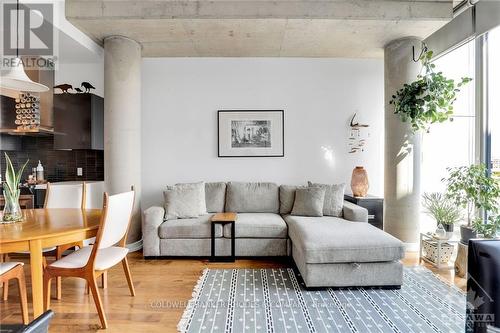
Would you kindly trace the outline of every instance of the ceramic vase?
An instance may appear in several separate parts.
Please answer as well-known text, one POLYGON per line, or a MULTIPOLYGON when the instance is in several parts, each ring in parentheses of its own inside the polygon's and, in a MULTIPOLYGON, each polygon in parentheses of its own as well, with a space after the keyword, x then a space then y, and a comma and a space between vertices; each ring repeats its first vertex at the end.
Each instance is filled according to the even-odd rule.
POLYGON ((351 184, 351 188, 352 192, 355 197, 364 197, 367 195, 369 187, 369 183, 367 173, 363 166, 356 166, 353 171, 352 173, 351 184))

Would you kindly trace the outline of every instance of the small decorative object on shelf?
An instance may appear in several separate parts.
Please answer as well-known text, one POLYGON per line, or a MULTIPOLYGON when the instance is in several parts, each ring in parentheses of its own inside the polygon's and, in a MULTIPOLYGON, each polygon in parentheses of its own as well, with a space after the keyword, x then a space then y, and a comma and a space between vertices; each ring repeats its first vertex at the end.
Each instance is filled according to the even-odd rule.
POLYGON ((344 200, 355 204, 365 208, 368 210, 368 223, 378 228, 383 230, 383 198, 370 195, 366 195, 365 197, 359 197, 348 194, 344 194, 344 200))
POLYGON ((87 82, 82 82, 81 85, 85 90, 84 92, 86 93, 90 93, 91 91, 91 89, 95 89, 95 88, 91 83, 87 82))
POLYGON ((352 173, 351 184, 351 188, 352 192, 355 197, 364 197, 367 195, 369 187, 369 183, 367 173, 363 166, 356 166, 353 171, 352 173))
POLYGON ((40 124, 40 115, 39 110, 40 98, 29 93, 20 93, 18 98, 14 101, 16 102, 15 107, 16 116, 15 125, 17 125, 17 130, 21 131, 30 130, 35 130, 39 128, 40 124))
POLYGON ((18 186, 24 170, 28 162, 27 160, 23 166, 19 169, 17 173, 15 171, 11 161, 7 154, 5 153, 6 162, 5 181, 3 184, 3 194, 5 198, 5 203, 2 220, 0 223, 12 223, 20 221, 24 218, 23 217, 19 202, 20 192, 19 186, 18 186))
POLYGON ((53 87, 54 89, 58 89, 63 93, 68 93, 68 90, 73 90, 73 89, 72 85, 68 84, 60 84, 53 87))

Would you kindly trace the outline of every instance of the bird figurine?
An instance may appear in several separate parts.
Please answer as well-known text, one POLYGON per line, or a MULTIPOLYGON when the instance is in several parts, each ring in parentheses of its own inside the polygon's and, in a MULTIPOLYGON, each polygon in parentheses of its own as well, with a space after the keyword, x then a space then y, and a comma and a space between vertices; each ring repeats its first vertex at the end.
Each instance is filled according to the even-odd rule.
POLYGON ((83 91, 79 88, 78 87, 74 89, 77 93, 83 93, 83 91))
POLYGON ((93 87, 89 82, 82 82, 81 84, 81 88, 82 86, 85 90, 85 93, 90 93, 91 88, 92 89, 95 89, 94 85, 93 87))
POLYGON ((72 85, 68 84, 60 84, 53 87, 55 89, 59 89, 63 92, 61 93, 68 93, 68 90, 73 90, 73 89, 72 85))

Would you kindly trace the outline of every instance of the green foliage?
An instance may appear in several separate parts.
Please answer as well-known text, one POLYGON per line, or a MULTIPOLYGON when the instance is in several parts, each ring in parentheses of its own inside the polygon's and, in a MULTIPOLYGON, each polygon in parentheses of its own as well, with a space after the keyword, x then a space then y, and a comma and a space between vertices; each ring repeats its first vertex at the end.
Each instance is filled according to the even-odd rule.
POLYGON ((498 201, 500 197, 500 185, 499 180, 488 176, 487 170, 484 164, 453 168, 447 168, 449 176, 443 179, 447 186, 447 191, 446 196, 453 201, 456 205, 468 209, 468 223, 471 224, 472 216, 479 217, 480 209, 488 214, 495 215, 498 213, 498 201))
POLYGON ((495 238, 500 230, 500 215, 490 215, 486 223, 481 219, 479 218, 475 220, 472 226, 474 231, 479 235, 485 238, 495 238))
MULTIPOLYGON (((20 191, 18 186, 20 182, 23 172, 29 160, 26 161, 23 166, 19 169, 17 173, 15 171, 9 156, 5 153, 6 162, 5 181, 3 184, 3 192, 6 202, 6 206, 10 203, 15 203, 19 201, 20 191)), ((14 218, 18 217, 12 217, 8 215, 4 215, 3 217, 5 221, 9 221, 9 219, 14 218)))
POLYGON ((423 205, 426 210, 426 213, 432 217, 436 220, 438 224, 449 225, 453 224, 457 222, 461 219, 461 212, 460 207, 454 204, 454 202, 443 194, 435 192, 433 193, 424 193, 423 198, 423 205))
POLYGON ((419 59, 422 64, 424 70, 424 74, 419 74, 414 82, 408 84, 404 84, 402 88, 398 90, 389 103, 394 105, 394 113, 400 116, 402 122, 410 122, 414 133, 422 129, 428 131, 431 124, 444 122, 451 118, 453 114, 453 104, 461 87, 471 81, 471 78, 464 77, 457 83, 452 79, 448 79, 440 72, 434 72, 435 64, 431 63, 433 51, 424 51, 419 59))

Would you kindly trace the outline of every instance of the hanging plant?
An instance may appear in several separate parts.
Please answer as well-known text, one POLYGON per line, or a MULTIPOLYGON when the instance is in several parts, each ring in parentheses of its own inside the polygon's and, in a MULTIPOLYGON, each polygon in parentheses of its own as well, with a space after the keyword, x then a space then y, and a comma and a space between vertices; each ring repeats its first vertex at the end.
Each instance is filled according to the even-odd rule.
POLYGON ((431 124, 444 122, 451 118, 453 114, 453 104, 461 87, 471 81, 471 78, 464 77, 457 83, 452 79, 448 79, 440 72, 434 72, 435 64, 431 63, 433 52, 429 50, 423 45, 420 57, 416 61, 421 61, 423 74, 419 74, 416 81, 406 84, 393 95, 390 104, 394 105, 394 113, 398 115, 403 122, 410 122, 413 131, 416 132, 423 129, 428 132, 431 124))

